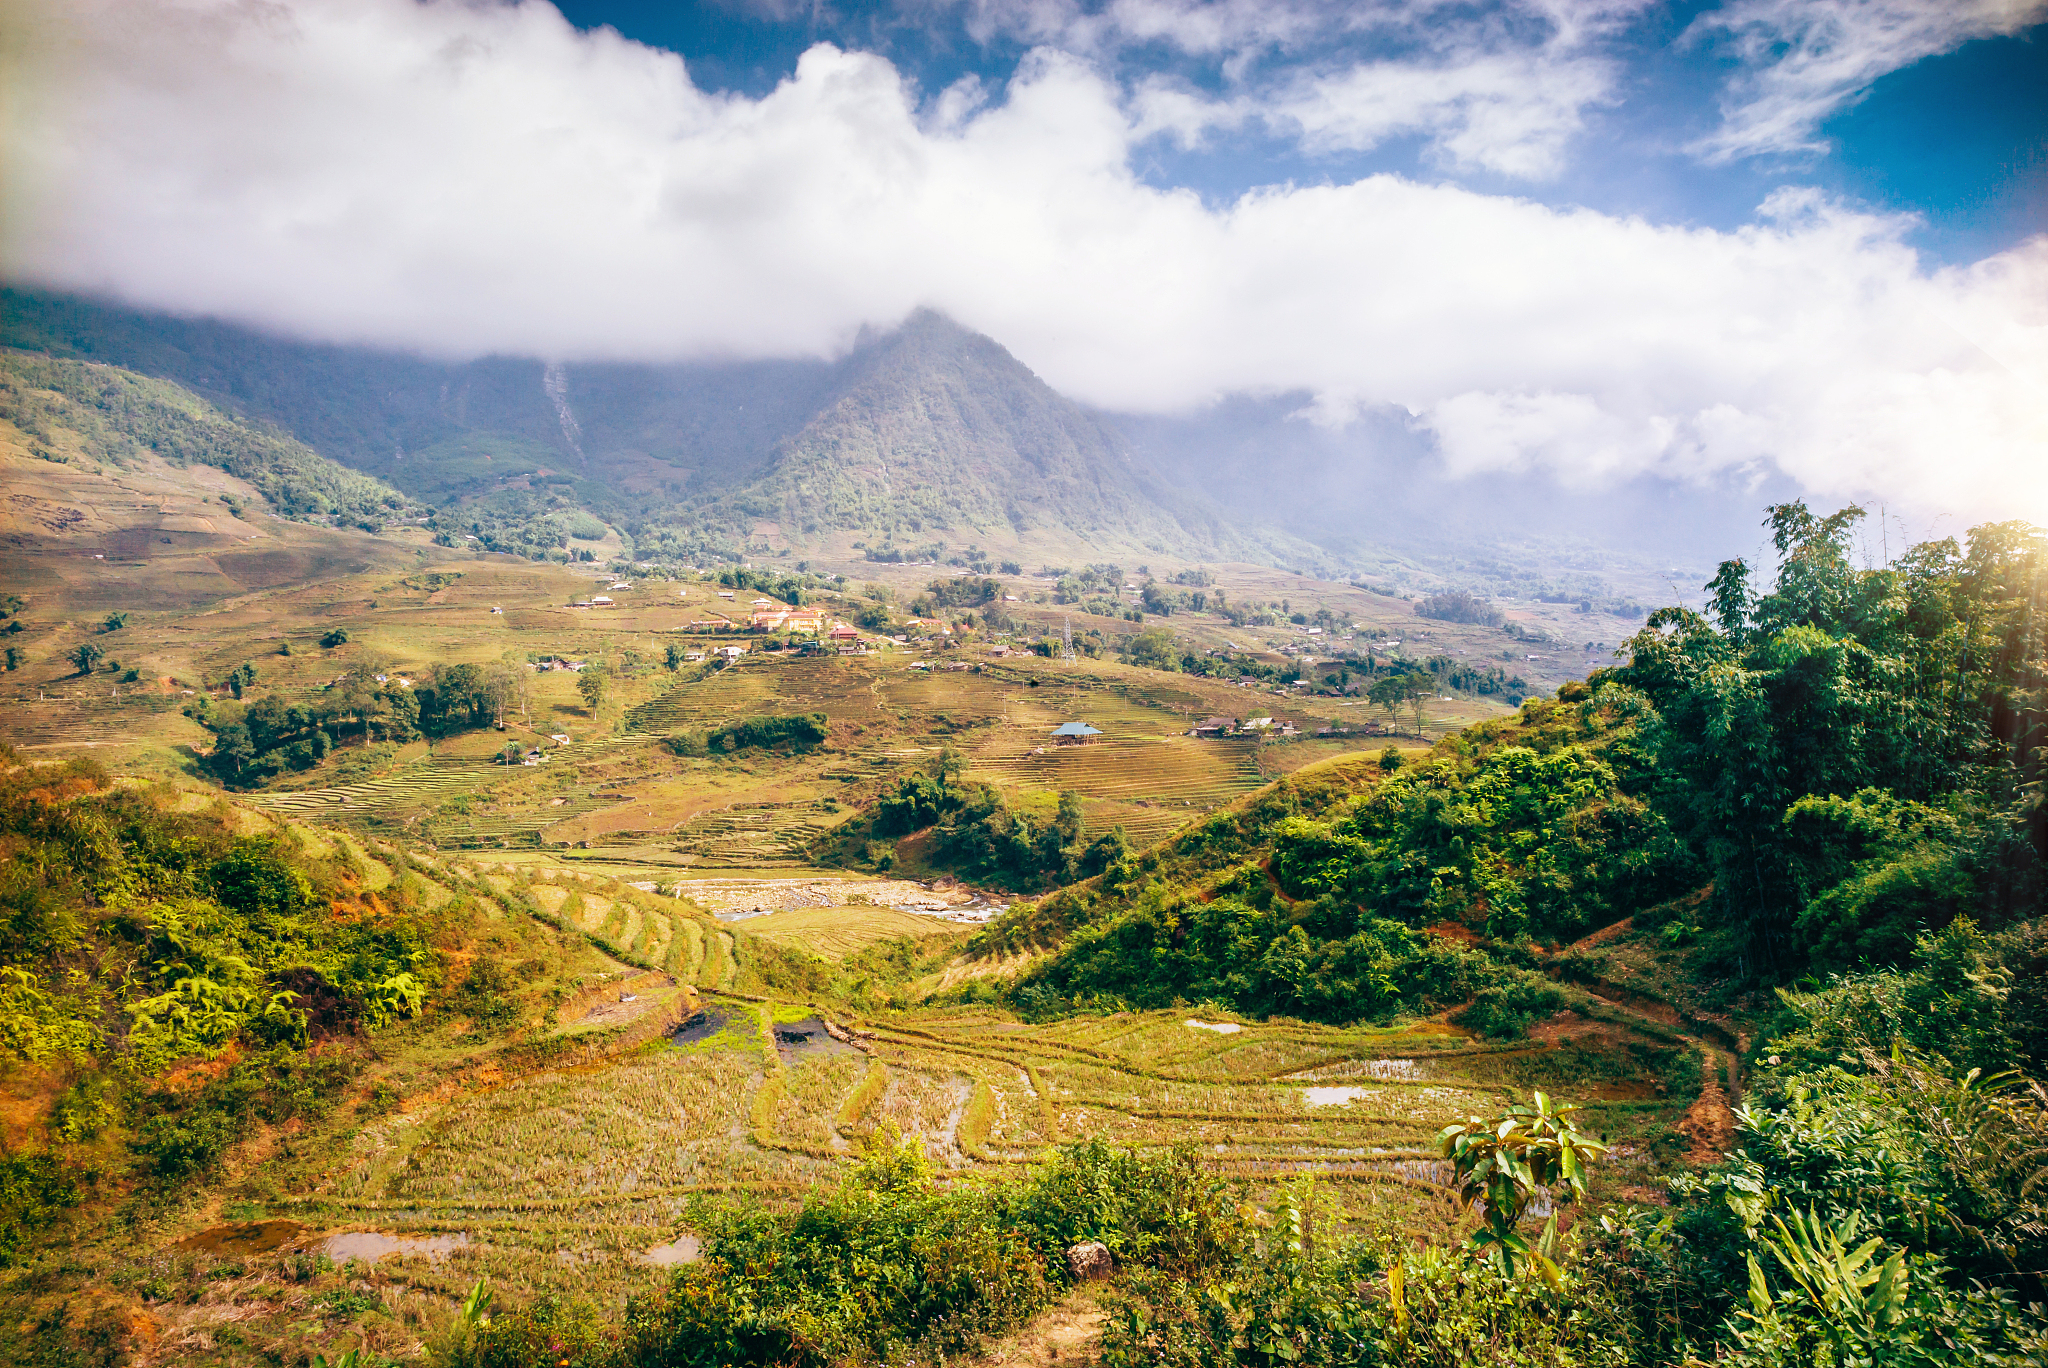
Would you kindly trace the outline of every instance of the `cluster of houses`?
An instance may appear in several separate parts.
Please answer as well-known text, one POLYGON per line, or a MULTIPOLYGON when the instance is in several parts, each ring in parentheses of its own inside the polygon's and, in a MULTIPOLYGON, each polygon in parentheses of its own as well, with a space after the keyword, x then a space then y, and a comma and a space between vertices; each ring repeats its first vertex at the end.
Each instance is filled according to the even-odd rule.
POLYGON ((1298 734, 1294 723, 1283 721, 1276 724, 1274 717, 1267 716, 1242 719, 1231 717, 1211 717, 1194 726, 1188 734, 1200 738, 1212 738, 1225 736, 1268 733, 1287 736, 1298 734))

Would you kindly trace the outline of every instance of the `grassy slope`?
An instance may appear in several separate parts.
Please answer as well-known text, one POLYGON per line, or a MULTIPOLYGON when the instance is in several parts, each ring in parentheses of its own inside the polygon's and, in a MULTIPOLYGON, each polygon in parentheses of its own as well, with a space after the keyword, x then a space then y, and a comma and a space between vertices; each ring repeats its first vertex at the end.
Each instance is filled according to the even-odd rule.
POLYGON ((113 367, 11 352, 0 353, 0 418, 30 440, 32 454, 54 460, 68 440, 87 459, 124 467, 149 454, 180 466, 195 462, 218 467, 255 488, 281 513, 304 519, 335 517, 378 527, 389 517, 412 511, 403 495, 385 483, 334 462, 284 432, 234 416, 182 387, 113 367))

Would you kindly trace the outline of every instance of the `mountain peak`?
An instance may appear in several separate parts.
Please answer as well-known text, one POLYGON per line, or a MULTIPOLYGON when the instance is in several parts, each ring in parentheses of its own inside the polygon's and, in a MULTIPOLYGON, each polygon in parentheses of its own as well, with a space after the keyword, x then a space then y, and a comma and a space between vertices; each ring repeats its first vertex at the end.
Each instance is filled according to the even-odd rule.
POLYGON ((1053 390, 997 342, 932 309, 920 307, 890 332, 866 339, 843 361, 836 384, 816 417, 783 443, 766 478, 720 503, 768 514, 786 535, 802 538, 838 529, 886 542, 926 537, 937 530, 1010 541, 1035 531, 1060 531, 1088 543, 1214 548, 1218 531, 1205 517, 1183 518, 1182 500, 1142 469, 1121 433, 1053 390))

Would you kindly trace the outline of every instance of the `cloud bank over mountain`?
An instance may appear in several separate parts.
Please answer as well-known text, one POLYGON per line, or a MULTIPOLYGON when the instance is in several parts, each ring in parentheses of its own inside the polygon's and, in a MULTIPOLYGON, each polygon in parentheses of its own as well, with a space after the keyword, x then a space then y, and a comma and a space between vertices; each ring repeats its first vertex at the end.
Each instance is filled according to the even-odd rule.
MULTIPOLYGON (((1457 472, 1536 471, 1588 486, 1646 474, 1698 479, 1779 470, 1817 494, 1906 499, 1928 508, 2048 518, 2048 236, 1966 267, 1930 267, 1905 242, 1910 223, 1789 187, 1737 230, 1661 224, 1386 173, 1324 184, 1275 184, 1220 203, 1139 174, 1138 151, 1163 132, 1193 139, 1224 115, 1291 121, 1303 140, 1421 135, 1501 173, 1539 175, 1565 152, 1578 110, 1614 91, 1592 35, 1632 6, 1560 5, 1512 42, 1472 32, 1441 49, 1350 69, 1303 69, 1235 93, 1123 78, 1103 54, 1124 32, 1193 45, 1198 7, 1117 8, 1087 43, 1050 7, 1041 41, 1004 89, 922 91, 885 57, 820 44, 761 99, 700 89, 680 56, 570 25, 549 5, 416 4, 409 0, 71 2, 8 11, 4 145, 9 183, 0 266, 11 277, 318 337, 464 355, 503 351, 570 360, 839 354, 860 332, 929 305, 999 340, 1062 392, 1109 409, 1157 413, 1193 409, 1227 394, 1309 391, 1319 422, 1398 406, 1457 472)), ((1772 46, 1731 94, 1712 156, 1809 140, 1820 108, 1852 98, 1877 58, 1786 76, 1798 47, 1772 46)), ((1208 7, 1215 44, 1288 11, 1208 7)), ((1728 11, 1728 31, 1749 42, 1781 12, 1757 2, 1728 11)), ((1894 57, 1960 40, 1957 28, 1897 39, 1894 57)), ((2013 0, 1977 24, 2006 32, 2032 11, 2013 0)))

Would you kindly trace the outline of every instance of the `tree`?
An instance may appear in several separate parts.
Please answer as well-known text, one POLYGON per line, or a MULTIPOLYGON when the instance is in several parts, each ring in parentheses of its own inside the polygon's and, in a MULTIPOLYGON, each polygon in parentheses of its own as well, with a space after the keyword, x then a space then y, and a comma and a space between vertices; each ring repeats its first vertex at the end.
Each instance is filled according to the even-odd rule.
POLYGON ((610 688, 608 672, 600 667, 591 666, 580 672, 577 684, 577 689, 589 710, 594 713, 603 705, 609 696, 610 688))
POLYGON ((89 675, 105 654, 102 648, 90 641, 79 645, 68 654, 67 658, 74 666, 77 674, 81 676, 89 675))
POLYGON ((1511 1104, 1493 1122, 1474 1117, 1445 1128, 1437 1136, 1443 1157, 1453 1162, 1458 1196, 1466 1207, 1482 1204, 1483 1226, 1470 1237, 1470 1244, 1509 1277, 1515 1274, 1517 1256, 1556 1286, 1559 1272, 1547 1254, 1555 1239, 1557 1220, 1554 1210, 1534 1247, 1517 1229, 1525 1211, 1538 1194, 1562 1187, 1561 1202, 1570 1202, 1585 1196, 1585 1167, 1606 1153, 1608 1146, 1581 1133, 1569 1116, 1576 1109, 1568 1104, 1553 1105, 1543 1092, 1535 1091, 1532 1104, 1511 1104))
POLYGON ((677 671, 684 662, 685 658, 683 649, 679 643, 672 641, 667 644, 665 652, 665 667, 672 672, 677 671))
POLYGON ((18 648, 10 646, 5 649, 5 669, 10 672, 17 670, 20 665, 22 657, 18 648))
POLYGON ((1644 717, 1643 737, 1668 781, 1658 801, 1680 838, 1706 858, 1719 916, 1743 932, 1742 973, 1795 973, 1816 950, 1839 947, 1904 946, 1963 906, 2005 917, 2030 904, 2032 869, 2048 846, 2048 807, 2035 803, 2010 834, 1981 836, 1983 856, 1927 833, 1912 804, 2013 803, 2023 785, 2039 782, 2038 697, 2048 678, 2048 625, 2037 607, 2048 584, 2048 545, 2039 530, 2015 522, 1972 528, 1965 549, 1952 539, 1916 545, 1888 566, 1858 570, 1854 557, 1855 505, 1821 518, 1798 502, 1771 507, 1767 521, 1780 560, 1773 585, 1760 594, 1744 561, 1725 561, 1710 584, 1708 612, 1660 608, 1626 647, 1631 661, 1608 678, 1644 717), (1877 790, 1907 805, 1888 817, 1858 795, 1877 790), (1829 892, 1846 873, 1863 889, 1846 900, 1829 892), (1976 893, 1960 898, 1944 889, 1975 884, 1976 893))
POLYGON ((1073 791, 1060 791, 1053 829, 1058 833, 1061 845, 1072 845, 1078 842, 1083 832, 1083 818, 1079 797, 1073 791))
POLYGON ((349 635, 346 629, 337 627, 323 635, 318 642, 323 648, 332 649, 347 643, 349 639, 349 635))
POLYGON ((1369 701, 1386 711, 1391 721, 1403 706, 1410 706, 1415 712, 1418 737, 1421 735, 1422 715, 1421 703, 1434 689, 1433 676, 1410 670, 1399 674, 1391 674, 1376 681, 1367 694, 1369 701))
POLYGON ((1178 670, 1178 651, 1173 637, 1163 629, 1151 628, 1136 634, 1127 640, 1124 647, 1127 660, 1132 664, 1170 672, 1178 670))
POLYGON ((127 612, 119 611, 108 613, 102 624, 103 631, 111 633, 125 627, 128 616, 127 612))

